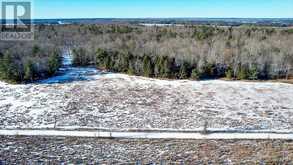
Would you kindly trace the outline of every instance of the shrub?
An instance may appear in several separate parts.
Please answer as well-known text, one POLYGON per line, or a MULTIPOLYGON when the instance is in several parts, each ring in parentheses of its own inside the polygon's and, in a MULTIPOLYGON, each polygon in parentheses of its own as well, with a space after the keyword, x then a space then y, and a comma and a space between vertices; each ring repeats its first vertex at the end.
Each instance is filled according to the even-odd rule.
POLYGON ((217 77, 217 69, 215 64, 207 63, 205 63, 202 68, 202 77, 205 78, 212 78, 217 77))
POLYGON ((244 67, 239 67, 237 74, 237 79, 240 80, 244 80, 248 79, 247 69, 244 67))
POLYGON ((258 70, 256 66, 253 66, 249 71, 248 79, 249 78, 251 80, 257 80, 259 78, 259 74, 258 70))
POLYGON ((134 69, 131 67, 130 67, 127 72, 127 74, 132 75, 136 74, 135 73, 134 69))
POLYGON ((232 68, 230 67, 228 67, 225 73, 226 78, 228 79, 232 79, 234 77, 232 68))
POLYGON ((196 68, 192 70, 191 77, 193 80, 199 80, 200 78, 200 74, 196 68))

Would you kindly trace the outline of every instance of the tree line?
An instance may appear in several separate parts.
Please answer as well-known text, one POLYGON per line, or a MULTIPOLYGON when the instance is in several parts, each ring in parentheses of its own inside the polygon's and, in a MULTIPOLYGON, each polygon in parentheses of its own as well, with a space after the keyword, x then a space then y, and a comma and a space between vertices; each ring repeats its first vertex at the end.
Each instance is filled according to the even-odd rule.
POLYGON ((206 62, 199 68, 196 63, 193 63, 189 61, 183 61, 180 63, 176 63, 176 59, 174 57, 162 56, 154 56, 148 55, 140 56, 136 56, 129 52, 125 52, 113 51, 101 49, 97 49, 96 54, 95 61, 92 61, 91 58, 87 58, 86 51, 81 48, 73 50, 74 60, 74 64, 77 66, 95 65, 97 68, 111 71, 116 72, 120 72, 132 75, 139 75, 147 77, 165 78, 174 79, 192 79, 196 80, 205 79, 211 79, 225 77, 229 79, 246 80, 251 80, 264 79, 259 72, 256 65, 251 68, 239 65, 236 73, 234 74, 232 67, 227 65, 211 63, 206 62))
MULTIPOLYGON (((55 74, 58 70, 61 64, 61 58, 57 50, 48 50, 50 49, 42 50, 38 45, 32 46, 30 51, 26 50, 25 51, 13 50, 14 47, 10 47, 4 50, 4 52, 0 51, 0 79, 8 82, 15 83, 19 83, 32 82, 36 80, 46 78, 55 74)), ((26 45, 24 48, 29 49, 26 45)))
MULTIPOLYGON (((130 30, 123 32, 112 30, 104 30, 111 27, 99 27, 99 34, 94 37, 89 37, 87 41, 75 47, 74 52, 75 65, 95 65, 99 68, 107 69, 116 72, 121 72, 138 75, 143 75, 149 77, 155 77, 185 79, 189 78, 194 79, 201 79, 220 78, 225 77, 229 79, 246 80, 271 79, 290 78, 293 74, 293 50, 291 44, 293 40, 292 29, 284 28, 262 27, 249 26, 233 27, 199 26, 145 27, 135 26, 130 30)), ((123 25, 115 25, 118 26, 129 26, 123 25)))
POLYGON ((0 41, 1 75, 1 79, 12 79, 18 82, 34 80, 49 76, 54 74, 60 65, 60 50, 64 47, 71 47, 74 55, 74 65, 86 66, 87 65, 95 65, 100 68, 137 75, 143 75, 149 77, 157 77, 183 79, 187 78, 198 79, 216 78, 225 77, 232 79, 270 79, 289 78, 293 76, 293 49, 292 45, 293 41, 293 37, 292 28, 260 27, 247 25, 238 27, 201 26, 191 25, 158 27, 160 26, 148 26, 124 24, 105 24, 101 25, 39 25, 35 27, 35 39, 32 43, 0 41))

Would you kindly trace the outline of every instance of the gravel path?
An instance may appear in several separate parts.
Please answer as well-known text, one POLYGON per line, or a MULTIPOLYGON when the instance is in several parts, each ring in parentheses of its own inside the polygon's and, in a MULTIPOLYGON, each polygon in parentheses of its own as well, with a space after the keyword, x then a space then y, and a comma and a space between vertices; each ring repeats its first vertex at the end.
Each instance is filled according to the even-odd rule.
POLYGON ((216 140, 241 140, 245 139, 256 140, 293 140, 293 134, 287 133, 247 133, 249 132, 243 133, 237 133, 221 132, 205 134, 193 132, 162 132, 156 131, 158 132, 150 131, 131 132, 129 131, 125 132, 121 132, 113 131, 115 132, 97 131, 86 131, 78 130, 74 131, 62 130, 0 130, 0 135, 19 136, 52 136, 75 137, 85 137, 108 138, 117 138, 124 139, 122 138, 133 139, 194 139, 199 140, 203 139, 216 140))

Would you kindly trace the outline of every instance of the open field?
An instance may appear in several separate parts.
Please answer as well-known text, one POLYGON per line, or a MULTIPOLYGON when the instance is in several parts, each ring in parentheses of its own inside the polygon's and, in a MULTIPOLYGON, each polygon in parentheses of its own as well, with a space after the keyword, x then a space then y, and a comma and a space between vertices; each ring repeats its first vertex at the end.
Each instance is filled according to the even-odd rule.
POLYGON ((91 163, 120 164, 134 164, 139 161, 144 164, 151 163, 163 163, 168 164, 172 163, 183 164, 241 164, 260 164, 264 163, 269 164, 292 164, 293 154, 293 145, 292 141, 283 141, 277 140, 273 141, 267 140, 263 140, 259 141, 255 140, 216 140, 158 140, 112 139, 81 138, 49 137, 27 137, 19 136, 15 137, 7 136, 6 137, 0 136, 0 159, 3 163, 6 159, 9 164, 16 163, 53 163, 57 164, 61 162, 66 163, 91 163))
POLYGON ((0 120, 1 129, 14 128, 96 128, 119 129, 175 129, 179 130, 188 129, 202 129, 205 122, 208 122, 208 129, 224 129, 266 131, 293 131, 293 85, 280 83, 234 82, 230 82, 218 80, 210 81, 194 81, 180 80, 176 81, 160 80, 131 76, 120 74, 104 74, 92 76, 92 81, 77 81, 69 83, 59 84, 45 84, 11 85, 0 83, 0 109, 1 113, 0 120))

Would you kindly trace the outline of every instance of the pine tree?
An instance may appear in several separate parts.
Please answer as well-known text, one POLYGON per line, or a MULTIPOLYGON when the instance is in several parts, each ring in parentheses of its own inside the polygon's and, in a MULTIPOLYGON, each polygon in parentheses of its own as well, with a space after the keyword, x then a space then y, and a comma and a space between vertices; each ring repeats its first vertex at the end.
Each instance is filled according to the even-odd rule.
POLYGON ((136 71, 135 70, 135 59, 132 54, 129 53, 128 56, 128 61, 129 59, 128 64, 127 74, 131 75, 135 75, 136 71))
POLYGON ((58 70, 60 66, 59 60, 59 56, 57 52, 55 52, 49 57, 48 62, 48 68, 49 66, 48 71, 49 75, 54 75, 58 70))
POLYGON ((199 80, 200 79, 200 75, 197 69, 195 68, 192 70, 191 77, 193 80, 199 80))
POLYGON ((101 49, 97 49, 96 54, 96 65, 99 67, 105 67, 106 66, 105 63, 105 59, 107 58, 108 54, 105 50, 101 49))
POLYGON ((187 79, 189 75, 188 70, 188 64, 187 63, 183 63, 180 68, 179 74, 179 78, 182 79, 187 79))
POLYGON ((21 77, 21 74, 16 65, 12 56, 8 50, 4 55, 0 63, 0 77, 3 79, 8 80, 13 82, 17 82, 20 81, 21 77))
POLYGON ((176 60, 172 59, 167 58, 169 57, 164 57, 163 60, 163 68, 162 66, 163 75, 161 75, 165 78, 169 78, 172 77, 172 70, 174 65, 174 61, 176 60))
POLYGON ((145 55, 143 61, 143 72, 144 76, 148 77, 152 76, 153 72, 153 68, 151 58, 149 56, 145 55))
POLYGON ((106 56, 104 62, 103 66, 107 69, 110 70, 112 69, 113 65, 112 64, 112 60, 110 56, 106 56))
POLYGON ((34 68, 33 64, 31 60, 30 60, 26 61, 26 62, 24 66, 24 79, 28 81, 33 81, 34 73, 34 68))
POLYGON ((155 60, 155 62, 154 73, 156 77, 161 77, 163 75, 162 66, 162 57, 161 56, 157 56, 155 60))
POLYGON ((123 53, 121 59, 121 71, 125 73, 126 72, 127 72, 129 67, 130 57, 129 53, 127 52, 128 53, 123 53))
POLYGON ((4 60, 4 56, 3 58, 4 55, 0 57, 0 79, 4 79, 6 76, 6 66, 4 60))
POLYGON ((237 74, 237 79, 240 80, 246 80, 248 77, 247 73, 247 69, 244 67, 239 67, 237 74))
POLYGON ((259 76, 259 74, 258 70, 256 66, 253 66, 249 71, 249 77, 247 77, 251 80, 257 80, 259 76))

